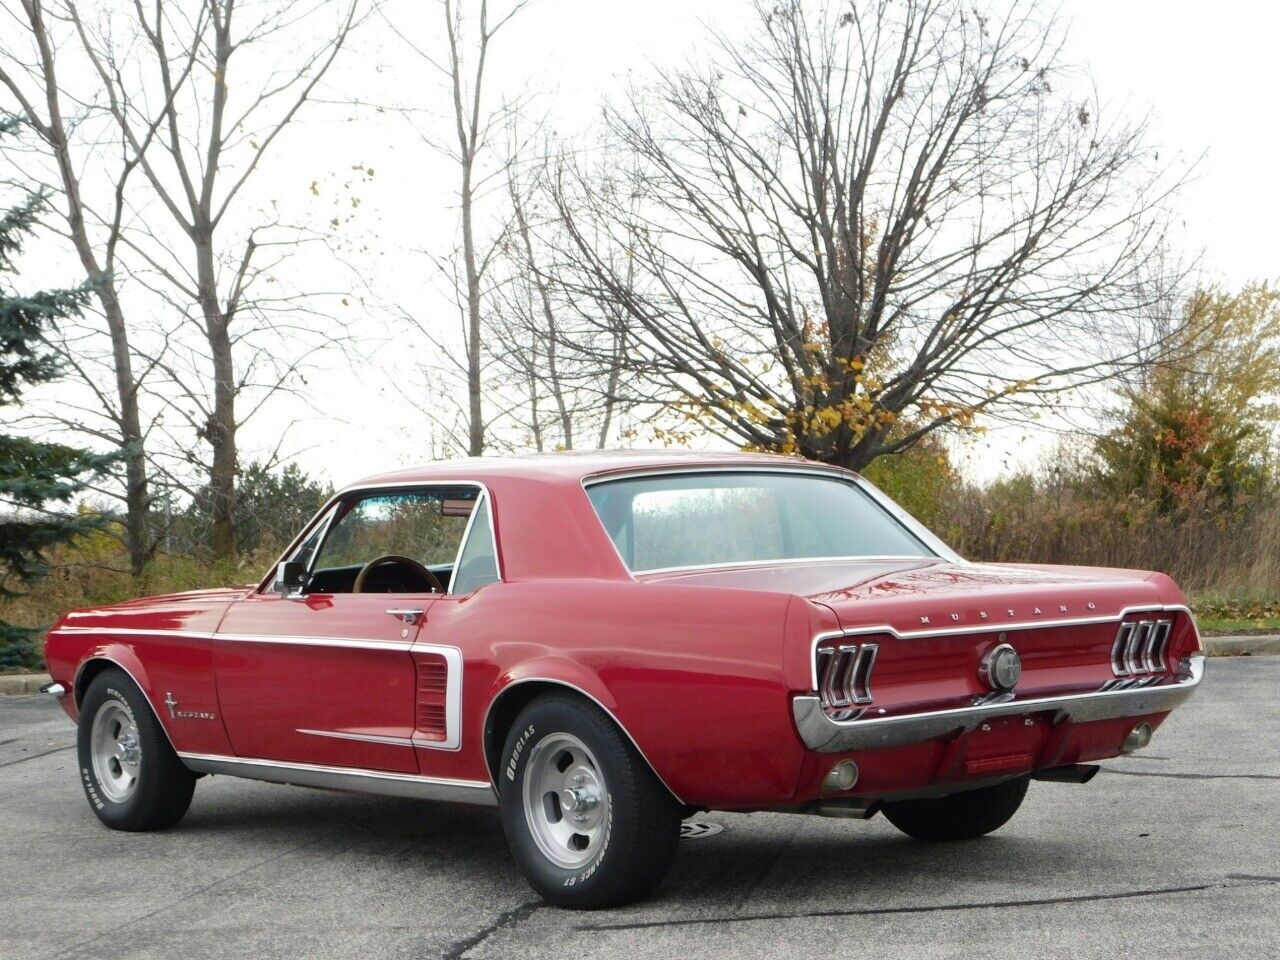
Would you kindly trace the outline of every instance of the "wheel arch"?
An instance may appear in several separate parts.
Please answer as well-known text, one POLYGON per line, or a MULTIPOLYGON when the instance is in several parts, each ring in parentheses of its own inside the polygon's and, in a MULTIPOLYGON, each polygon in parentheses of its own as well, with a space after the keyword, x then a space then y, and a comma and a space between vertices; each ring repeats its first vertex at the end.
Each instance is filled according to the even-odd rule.
POLYGON ((78 664, 72 686, 72 693, 78 717, 85 693, 95 678, 107 669, 115 668, 124 672, 138 689, 151 710, 170 745, 176 753, 177 749, 162 713, 158 710, 145 681, 147 677, 145 669, 134 653, 126 647, 113 646, 108 648, 98 648, 78 664))
POLYGON ((551 693, 563 693, 567 691, 602 710, 632 745, 653 774, 677 803, 684 804, 683 800, 673 791, 654 766, 639 743, 617 716, 611 695, 598 679, 583 677, 572 680, 556 675, 552 670, 521 671, 519 675, 507 675, 490 699, 482 726, 484 761, 491 780, 496 786, 499 774, 498 764, 502 746, 511 727, 521 710, 539 696, 551 693), (597 688, 599 694, 591 691, 588 686, 597 688))

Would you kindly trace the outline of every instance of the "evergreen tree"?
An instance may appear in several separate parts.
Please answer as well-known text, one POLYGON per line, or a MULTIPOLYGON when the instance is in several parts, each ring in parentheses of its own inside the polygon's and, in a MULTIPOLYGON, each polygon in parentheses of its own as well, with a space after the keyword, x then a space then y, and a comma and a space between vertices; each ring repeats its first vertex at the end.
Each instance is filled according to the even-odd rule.
MULTIPOLYGON (((100 520, 68 511, 68 503, 117 458, 8 433, 0 421, 0 602, 15 597, 22 586, 30 584, 48 572, 47 551, 96 527, 100 520)), ((90 292, 88 287, 20 294, 8 282, 17 272, 15 263, 25 237, 31 234, 47 198, 40 192, 28 192, 15 206, 0 214, 0 410, 11 411, 26 388, 56 380, 59 365, 44 336, 50 327, 62 319, 79 314, 90 292)), ((35 628, 15 626, 0 620, 0 669, 39 666, 35 628)), ((0 138, 10 135, 18 124, 15 120, 0 116, 0 138)))

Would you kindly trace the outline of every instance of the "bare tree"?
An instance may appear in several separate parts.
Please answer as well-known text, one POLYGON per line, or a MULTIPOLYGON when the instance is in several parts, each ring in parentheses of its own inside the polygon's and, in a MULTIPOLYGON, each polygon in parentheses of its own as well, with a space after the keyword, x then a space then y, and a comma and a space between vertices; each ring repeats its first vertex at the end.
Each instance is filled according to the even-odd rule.
MULTIPOLYGON (((565 162, 563 150, 553 142, 543 144, 538 157, 522 158, 519 138, 513 137, 512 162, 506 168, 511 225, 503 251, 504 277, 497 309, 489 325, 496 343, 496 362, 508 373, 510 382, 523 384, 527 401, 510 412, 518 427, 527 431, 539 451, 551 445, 562 449, 607 445, 615 429, 620 408, 618 390, 626 333, 617 304, 575 295, 563 286, 555 251, 567 242, 555 212, 553 185, 565 162)), ((620 159, 610 154, 596 163, 599 168, 612 168, 620 159)), ((630 265, 620 265, 619 274, 627 283, 630 265)))
POLYGON ((66 12, 99 84, 101 98, 122 140, 135 158, 147 188, 145 201, 155 205, 122 238, 137 266, 132 270, 182 318, 198 328, 203 346, 160 361, 184 403, 181 414, 208 448, 207 491, 211 501, 213 552, 221 558, 233 554, 238 428, 265 400, 284 388, 316 345, 294 343, 295 335, 308 329, 304 295, 258 294, 256 285, 277 280, 273 271, 299 241, 299 233, 245 194, 246 186, 332 66, 362 14, 362 0, 297 0, 248 9, 253 18, 244 23, 235 0, 193 0, 184 4, 158 2, 148 11, 140 0, 84 16, 74 0, 65 0, 66 12), (243 392, 257 388, 258 397, 250 411, 236 410, 243 392), (249 334, 266 328, 276 334, 267 345, 252 342, 249 334), (148 105, 162 104, 158 124, 147 121, 148 105), (161 143, 159 150, 146 151, 153 133, 161 143), (233 87, 231 76, 243 70, 245 79, 233 87))
POLYGON ((707 429, 746 447, 789 452, 859 468, 880 454, 900 452, 935 430, 972 427, 978 414, 1018 418, 1141 361, 1145 266, 1163 243, 1165 201, 1177 185, 1147 143, 1145 125, 1104 122, 1096 98, 1070 99, 1059 26, 1017 3, 1002 16, 989 16, 959 0, 761 1, 750 40, 720 39, 714 66, 673 72, 607 114, 609 130, 637 160, 611 183, 583 174, 562 180, 556 199, 569 242, 559 250, 567 289, 619 307, 629 336, 624 361, 632 402, 656 397, 692 429, 707 429))
POLYGON ((446 86, 449 99, 448 137, 438 137, 434 127, 415 127, 417 136, 456 167, 460 238, 455 251, 433 258, 458 309, 461 322, 461 342, 440 325, 402 309, 401 316, 430 342, 441 362, 423 371, 434 402, 421 410, 449 441, 478 456, 492 443, 488 427, 506 417, 509 401, 487 389, 486 374, 492 360, 486 344, 486 305, 493 297, 495 282, 490 273, 509 226, 506 210, 486 218, 487 201, 501 189, 507 161, 494 147, 494 138, 521 109, 523 98, 506 99, 494 104, 487 88, 496 38, 532 0, 507 0, 499 10, 487 0, 438 0, 446 44, 442 53, 420 43, 389 19, 388 25, 446 86), (449 386, 457 378, 465 385, 466 401, 455 411, 441 412, 454 404, 449 386))
MULTIPOLYGON (((93 394, 95 410, 69 410, 64 402, 56 421, 124 450, 125 539, 132 572, 139 575, 154 546, 149 521, 148 465, 139 393, 147 369, 136 371, 130 331, 119 291, 118 256, 122 236, 126 189, 142 155, 150 147, 163 114, 137 119, 138 135, 133 142, 77 140, 72 131, 82 122, 92 121, 93 107, 66 94, 60 74, 59 48, 66 37, 51 29, 42 0, 21 0, 20 11, 10 11, 14 28, 3 31, 5 39, 0 45, 0 80, 25 124, 36 134, 56 170, 52 185, 60 196, 58 210, 87 280, 91 283, 110 342, 106 384, 86 340, 93 336, 86 330, 62 330, 63 360, 93 394), (99 203, 85 199, 84 171, 98 170, 98 177, 89 189, 99 203), (106 427, 93 426, 98 416, 105 417, 106 427)), ((57 3, 53 18, 65 22, 66 8, 57 3)))

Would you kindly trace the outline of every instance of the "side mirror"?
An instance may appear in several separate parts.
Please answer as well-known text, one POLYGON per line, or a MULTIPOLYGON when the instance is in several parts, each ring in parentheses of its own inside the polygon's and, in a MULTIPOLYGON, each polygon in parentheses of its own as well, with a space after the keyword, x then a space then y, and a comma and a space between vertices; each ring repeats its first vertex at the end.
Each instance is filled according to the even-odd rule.
POLYGON ((305 562, 299 561, 285 561, 279 565, 273 586, 276 592, 286 597, 302 593, 306 585, 307 575, 307 566, 305 562))

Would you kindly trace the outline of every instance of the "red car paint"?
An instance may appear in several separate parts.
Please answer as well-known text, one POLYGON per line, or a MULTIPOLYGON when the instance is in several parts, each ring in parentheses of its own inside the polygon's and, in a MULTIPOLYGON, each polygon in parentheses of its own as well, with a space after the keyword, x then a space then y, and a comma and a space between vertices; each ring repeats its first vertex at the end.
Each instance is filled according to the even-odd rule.
POLYGON ((1093 691, 1114 679, 1111 660, 1118 620, 1158 608, 1174 620, 1165 656, 1171 666, 1200 649, 1195 627, 1178 588, 1162 574, 1085 568, 971 564, 944 560, 828 560, 632 574, 625 567, 584 492, 583 480, 624 473, 755 468, 845 472, 770 456, 634 454, 462 460, 369 479, 342 492, 469 480, 487 488, 502 579, 466 595, 312 594, 299 601, 273 592, 274 567, 257 586, 157 597, 67 614, 50 632, 45 650, 50 674, 69 691, 62 702, 72 719, 92 672, 112 662, 127 670, 142 689, 179 753, 366 770, 477 784, 493 782, 497 760, 484 735, 494 701, 534 680, 577 690, 610 712, 675 796, 688 805, 725 809, 787 808, 817 799, 831 764, 852 757, 862 772, 854 795, 875 798, 1114 756, 1137 721, 1159 725, 1166 713, 1076 723, 1056 721, 1051 711, 1001 718, 981 727, 899 747, 821 754, 803 746, 792 712, 792 698, 815 691, 814 651, 835 631, 878 643, 872 709, 886 717, 962 707, 990 691, 978 674, 984 654, 1014 636, 1023 666, 1019 698, 1093 691), (453 670, 458 686, 457 730, 435 730, 445 694, 437 681, 453 670), (416 625, 385 614, 388 607, 422 609, 416 625))

